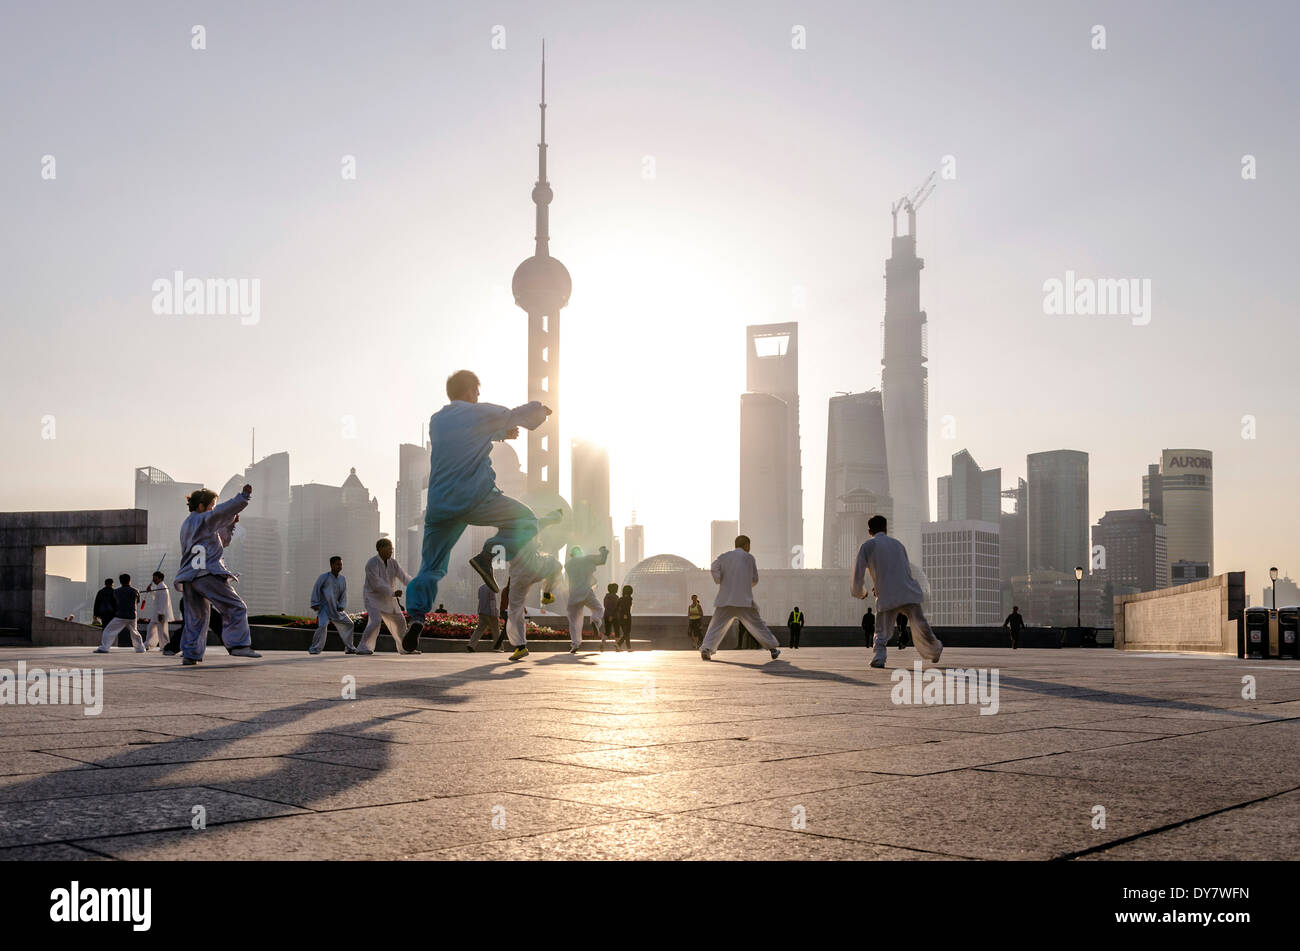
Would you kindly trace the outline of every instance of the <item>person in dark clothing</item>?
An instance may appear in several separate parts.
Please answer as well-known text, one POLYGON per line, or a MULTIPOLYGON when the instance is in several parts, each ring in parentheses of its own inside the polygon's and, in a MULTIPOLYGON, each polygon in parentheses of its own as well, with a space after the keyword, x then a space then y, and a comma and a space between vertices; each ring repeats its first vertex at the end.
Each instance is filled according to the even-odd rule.
POLYGON ((742 622, 737 621, 737 642, 736 649, 752 649, 758 647, 757 642, 749 632, 742 622))
POLYGON ((700 649, 704 638, 703 619, 704 615, 702 605, 697 594, 692 594, 692 599, 688 607, 688 636, 696 650, 700 649))
POLYGON ((619 586, 614 582, 607 585, 607 593, 603 600, 603 629, 601 637, 601 648, 603 652, 606 638, 612 637, 617 652, 622 650, 619 643, 620 631, 619 586))
POLYGON ((107 628, 115 616, 116 610, 116 601, 114 595, 112 578, 104 580, 104 587, 97 592, 92 609, 93 616, 101 622, 101 628, 107 628))
POLYGON ((507 583, 500 593, 499 599, 500 607, 500 621, 499 632, 493 644, 493 650, 498 651, 502 649, 501 646, 507 637, 506 624, 508 613, 510 585, 507 583))
POLYGON ((787 625, 790 637, 790 647, 793 649, 799 649, 800 638, 804 622, 804 616, 797 604, 790 614, 787 621, 787 625))
POLYGON ((111 647, 116 645, 118 634, 125 630, 130 636, 132 645, 136 652, 145 652, 144 644, 137 627, 137 617, 140 598, 139 592, 130 585, 131 576, 125 573, 119 576, 120 585, 114 592, 115 608, 114 617, 103 630, 100 647, 95 650, 96 653, 108 653, 111 647))
POLYGON ((871 608, 868 608, 862 619, 861 623, 865 638, 866 645, 869 649, 873 647, 875 630, 875 615, 871 608))
POLYGON ((898 649, 904 649, 912 644, 912 639, 910 629, 906 615, 900 612, 897 616, 896 626, 898 641, 898 649))
POLYGON ((1019 613, 1018 606, 1013 606, 1012 612, 1004 621, 1003 628, 1008 630, 1010 635, 1012 649, 1018 649, 1018 642, 1021 631, 1024 627, 1023 616, 1019 613))
POLYGON ((632 603, 633 587, 624 585, 622 589, 622 594, 618 601, 618 611, 620 635, 625 650, 631 651, 632 603))

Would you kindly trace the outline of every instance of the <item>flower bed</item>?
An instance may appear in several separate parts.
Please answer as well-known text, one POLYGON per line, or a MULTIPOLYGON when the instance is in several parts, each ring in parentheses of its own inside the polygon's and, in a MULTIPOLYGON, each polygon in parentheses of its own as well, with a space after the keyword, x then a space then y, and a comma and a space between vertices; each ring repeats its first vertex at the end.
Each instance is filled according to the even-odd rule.
MULTIPOLYGON (((478 616, 474 614, 428 614, 422 636, 441 638, 455 638, 468 639, 477 625, 478 616)), ((318 619, 285 615, 263 615, 249 618, 249 624, 282 626, 299 629, 313 629, 317 627, 318 619)), ((526 623, 526 633, 529 638, 542 639, 568 639, 567 632, 540 626, 530 620, 526 623)), ((368 621, 368 613, 353 614, 349 612, 348 617, 353 621, 354 629, 358 633, 363 631, 368 621)), ((409 624, 410 615, 403 611, 403 616, 409 624)))

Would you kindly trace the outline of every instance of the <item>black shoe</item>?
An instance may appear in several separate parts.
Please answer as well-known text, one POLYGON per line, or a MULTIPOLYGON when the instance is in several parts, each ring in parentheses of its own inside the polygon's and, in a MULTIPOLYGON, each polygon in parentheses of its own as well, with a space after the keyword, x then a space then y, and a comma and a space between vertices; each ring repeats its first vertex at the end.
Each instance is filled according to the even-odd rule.
POLYGON ((200 662, 196 660, 189 658, 183 658, 183 666, 195 666, 200 662))
POLYGON ((487 552, 481 552, 476 556, 470 559, 469 564, 493 593, 500 593, 500 588, 493 574, 491 555, 487 552))
POLYGON ((345 654, 356 654, 357 652, 356 648, 349 646, 345 647, 345 654))
POLYGON ((418 646, 419 637, 424 625, 422 621, 412 621, 408 627, 408 631, 401 641, 401 647, 403 652, 409 654, 420 653, 418 646))
POLYGON ((178 651, 173 650, 163 650, 163 656, 177 656, 178 651))
POLYGON ((466 647, 466 651, 471 653, 476 652, 475 648, 472 646, 467 644, 466 647))

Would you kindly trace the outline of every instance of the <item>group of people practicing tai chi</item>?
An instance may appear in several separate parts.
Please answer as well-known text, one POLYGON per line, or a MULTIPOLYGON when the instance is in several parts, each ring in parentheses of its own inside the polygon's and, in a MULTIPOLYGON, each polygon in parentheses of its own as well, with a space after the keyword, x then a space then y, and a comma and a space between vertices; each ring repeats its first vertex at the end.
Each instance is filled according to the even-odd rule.
MULTIPOLYGON (((571 546, 564 563, 540 548, 539 531, 563 517, 559 510, 541 516, 498 489, 489 457, 493 442, 517 438, 521 427, 535 430, 553 411, 536 400, 511 409, 479 401, 480 381, 472 371, 459 370, 446 380, 448 404, 432 415, 429 426, 431 460, 420 570, 411 578, 394 559, 391 541, 380 539, 376 556, 367 563, 363 595, 370 621, 358 645, 352 647, 352 627, 342 609, 347 597, 339 558, 313 587, 312 604, 320 621, 310 652, 322 650, 331 623, 340 631, 350 652, 372 654, 381 625, 388 625, 402 654, 419 653, 418 642, 455 545, 468 525, 491 526, 498 530, 468 562, 481 579, 479 614, 496 615, 489 596, 502 593, 493 570, 494 552, 504 552, 508 573, 504 634, 513 648, 511 662, 527 657, 525 605, 535 585, 542 584, 544 603, 550 603, 562 573, 568 575, 568 615, 572 654, 577 652, 587 611, 603 641, 611 633, 630 650, 630 587, 619 598, 614 584, 602 602, 594 592, 594 576, 609 554, 603 546, 593 555, 571 546), (397 602, 405 584, 409 625, 397 602)), ((234 589, 235 576, 222 561, 240 512, 249 504, 253 486, 245 485, 240 493, 218 505, 213 491, 198 489, 187 497, 190 514, 180 528, 181 564, 175 578, 184 598, 184 623, 179 646, 185 666, 203 661, 211 609, 222 616, 222 641, 233 656, 254 657, 245 604, 234 589)), ((922 590, 912 575, 904 545, 886 534, 886 519, 876 514, 868 522, 869 539, 859 549, 850 592, 861 600, 874 593, 879 614, 872 667, 884 667, 887 640, 898 613, 910 618, 918 652, 929 662, 937 662, 943 649, 921 610, 922 590), (864 581, 869 573, 873 587, 869 592, 864 581)), ((710 660, 734 623, 741 623, 777 658, 782 650, 760 615, 752 590, 760 577, 747 535, 739 535, 733 548, 713 561, 711 573, 719 588, 711 619, 699 648, 702 660, 710 660)), ((132 602, 129 628, 134 632, 134 589, 129 589, 132 602)), ((110 629, 106 626, 102 650, 108 650, 110 629)), ((470 650, 485 631, 476 629, 470 650)))

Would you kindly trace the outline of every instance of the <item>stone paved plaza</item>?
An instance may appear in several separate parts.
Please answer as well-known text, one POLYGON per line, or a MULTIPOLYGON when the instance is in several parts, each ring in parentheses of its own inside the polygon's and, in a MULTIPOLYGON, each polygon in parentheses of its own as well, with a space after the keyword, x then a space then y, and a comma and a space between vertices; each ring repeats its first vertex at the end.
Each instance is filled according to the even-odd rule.
MULTIPOLYGON (((77 706, 0 706, 0 855, 7 859, 1031 859, 1293 859, 1300 839, 1300 665, 1181 655, 1136 655, 1104 650, 948 650, 941 666, 996 667, 1000 672, 999 711, 981 716, 977 706, 895 705, 888 670, 871 670, 866 650, 826 648, 787 651, 774 663, 761 651, 723 651, 709 664, 690 652, 535 654, 516 665, 495 653, 351 656, 267 652, 262 660, 238 660, 213 647, 199 669, 154 653, 47 648, 0 650, 0 668, 104 667, 104 710, 90 718, 77 706), (1257 699, 1242 699, 1244 675, 1256 677, 1257 699), (206 829, 191 828, 196 806, 203 806, 206 829), (1096 805, 1105 808, 1105 829, 1094 828, 1096 805), (356 699, 342 698, 349 676, 355 678, 356 699)), ((891 652, 889 666, 911 667, 916 651, 891 652)))

